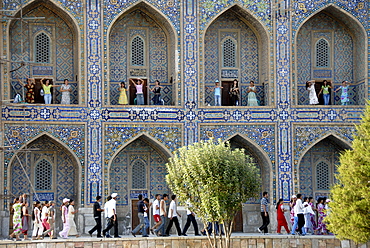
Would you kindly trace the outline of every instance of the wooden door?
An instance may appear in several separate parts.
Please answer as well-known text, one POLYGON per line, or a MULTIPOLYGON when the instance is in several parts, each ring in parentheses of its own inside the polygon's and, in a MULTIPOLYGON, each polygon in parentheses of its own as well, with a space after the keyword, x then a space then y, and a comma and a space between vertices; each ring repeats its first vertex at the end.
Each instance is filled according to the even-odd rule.
POLYGON ((221 105, 224 106, 232 106, 232 104, 231 97, 229 93, 233 83, 232 81, 222 81, 222 88, 223 86, 221 93, 221 105))
POLYGON ((242 210, 240 209, 237 213, 234 218, 233 228, 232 228, 233 230, 231 231, 236 232, 243 232, 243 221, 242 210))
POLYGON ((131 227, 132 225, 132 230, 139 224, 138 213, 137 204, 139 200, 132 200, 131 210, 132 216, 132 220, 131 227))
MULTIPOLYGON (((128 98, 129 96, 128 102, 129 100, 129 105, 136 105, 136 99, 135 101, 136 95, 136 89, 135 85, 130 82, 130 79, 129 81, 130 85, 129 87, 129 91, 128 98)), ((148 90, 146 86, 147 86, 147 79, 143 79, 144 82, 143 87, 144 105, 148 105, 148 90)), ((132 79, 135 81, 136 84, 137 79, 135 78, 132 79)))
POLYGON ((320 91, 323 84, 322 80, 321 82, 317 82, 316 80, 315 84, 315 88, 316 94, 318 97, 319 105, 324 105, 324 101, 323 94, 318 95, 318 94, 320 91))

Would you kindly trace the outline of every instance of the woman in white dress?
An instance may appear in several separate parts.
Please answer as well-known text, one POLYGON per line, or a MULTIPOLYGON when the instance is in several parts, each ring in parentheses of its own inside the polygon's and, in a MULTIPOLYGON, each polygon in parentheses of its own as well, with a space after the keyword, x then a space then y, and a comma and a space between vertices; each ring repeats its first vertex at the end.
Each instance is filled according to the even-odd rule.
POLYGON ((62 84, 60 90, 62 93, 61 105, 62 104, 70 104, 70 93, 72 90, 67 79, 65 79, 64 82, 64 84, 62 84))
POLYGON ((68 234, 68 236, 74 236, 79 237, 74 219, 74 217, 77 212, 78 211, 74 209, 74 202, 72 199, 69 204, 68 211, 68 220, 70 228, 68 234))
POLYGON ((311 80, 306 82, 306 88, 309 93, 309 103, 310 105, 314 105, 319 103, 315 88, 315 80, 311 80))

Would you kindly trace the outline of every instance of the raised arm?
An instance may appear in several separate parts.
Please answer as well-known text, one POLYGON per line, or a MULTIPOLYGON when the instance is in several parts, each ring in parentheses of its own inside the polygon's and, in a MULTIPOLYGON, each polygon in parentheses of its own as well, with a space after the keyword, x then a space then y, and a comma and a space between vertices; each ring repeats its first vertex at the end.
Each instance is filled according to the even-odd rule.
POLYGON ((135 85, 136 87, 137 85, 134 81, 134 80, 130 78, 129 81, 135 85))

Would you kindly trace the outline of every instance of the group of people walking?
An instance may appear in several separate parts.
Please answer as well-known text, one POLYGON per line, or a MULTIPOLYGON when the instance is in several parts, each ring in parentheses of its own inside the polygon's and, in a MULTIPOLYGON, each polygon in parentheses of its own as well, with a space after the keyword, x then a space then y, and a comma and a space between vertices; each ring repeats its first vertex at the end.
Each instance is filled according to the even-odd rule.
MULTIPOLYGON (((331 200, 324 197, 318 198, 316 207, 315 205, 313 197, 302 197, 302 194, 293 195, 289 204, 289 208, 285 207, 283 199, 279 199, 276 205, 277 221, 277 233, 282 235, 281 230, 283 226, 288 234, 296 235, 296 234, 304 236, 309 233, 313 235, 326 235, 330 234, 326 228, 326 224, 324 219, 328 213, 329 209, 328 204, 331 200), (292 228, 290 232, 284 213, 290 210, 290 220, 292 228)), ((263 225, 257 229, 261 233, 268 233, 268 226, 270 222, 268 211, 268 193, 264 191, 261 201, 261 214, 263 225)))
MULTIPOLYGON (((55 85, 51 84, 50 79, 46 79, 42 78, 40 81, 41 87, 42 87, 39 92, 40 96, 43 96, 45 104, 51 104, 52 100, 52 96, 51 89, 53 87, 60 87, 60 91, 62 94, 61 100, 61 104, 70 104, 71 99, 70 94, 72 90, 71 85, 69 85, 69 83, 68 79, 64 79, 64 83, 60 85, 55 85)), ((27 91, 25 95, 25 102, 30 103, 35 103, 35 96, 36 86, 35 79, 33 78, 27 78, 27 83, 24 84, 19 78, 18 80, 22 86, 23 85, 27 90, 27 91)))
MULTIPOLYGON (((310 105, 314 105, 319 104, 318 96, 319 98, 321 94, 322 94, 324 102, 324 105, 329 105, 330 99, 330 89, 333 89, 331 83, 326 80, 324 80, 320 90, 318 94, 317 95, 315 84, 315 80, 311 80, 306 82, 306 88, 309 93, 309 103, 310 105)), ((341 90, 341 98, 340 96, 341 105, 348 105, 349 101, 349 94, 348 96, 349 87, 350 83, 347 81, 343 81, 341 86, 337 88, 334 92, 339 92, 337 91, 341 90)))
MULTIPOLYGON (((55 203, 52 201, 45 201, 43 204, 39 201, 35 201, 33 205, 32 214, 29 214, 28 208, 29 206, 29 201, 26 194, 24 194, 14 199, 12 208, 13 210, 13 233, 10 234, 9 238, 12 239, 16 238, 19 242, 21 234, 24 236, 24 240, 28 240, 28 232, 30 229, 30 219, 32 218, 33 225, 32 238, 34 240, 42 239, 48 235, 52 239, 57 239, 57 236, 55 232, 55 226, 56 214, 55 203)), ((74 208, 74 201, 65 198, 61 207, 63 226, 63 230, 59 234, 61 238, 66 238, 70 235, 79 237, 74 219, 74 215, 78 212, 74 208)))
MULTIPOLYGON (((181 230, 178 218, 182 216, 177 210, 177 200, 176 195, 172 195, 168 213, 167 212, 167 206, 168 194, 159 195, 161 194, 156 194, 152 204, 148 198, 144 198, 142 194, 138 194, 138 200, 137 205, 139 224, 130 232, 135 238, 139 233, 144 237, 149 237, 150 233, 157 236, 168 236, 173 225, 175 225, 178 236, 187 236, 186 232, 192 223, 193 224, 195 235, 199 235, 198 226, 195 218, 195 214, 189 210, 187 210, 187 221, 183 229, 181 230), (149 217, 151 211, 155 223, 151 228, 150 225, 149 217), (167 227, 166 226, 167 220, 169 220, 167 227)), ((100 238, 102 237, 111 238, 110 230, 114 228, 114 238, 121 238, 118 234, 118 226, 116 206, 117 193, 112 193, 107 199, 106 203, 104 204, 104 208, 101 207, 101 196, 97 196, 93 209, 94 217, 96 224, 88 233, 92 236, 95 231, 97 232, 97 237, 100 238), (106 220, 106 226, 102 231, 102 220, 101 215, 104 211, 106 220)))

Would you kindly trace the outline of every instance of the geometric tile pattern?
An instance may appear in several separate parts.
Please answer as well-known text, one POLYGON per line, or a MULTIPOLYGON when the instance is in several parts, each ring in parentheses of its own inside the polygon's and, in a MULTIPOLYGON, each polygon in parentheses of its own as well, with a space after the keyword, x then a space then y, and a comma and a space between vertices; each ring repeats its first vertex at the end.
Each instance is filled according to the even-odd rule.
POLYGON ((153 198, 155 194, 159 193, 168 192, 168 188, 165 180, 166 170, 166 156, 162 155, 142 138, 138 138, 120 151, 114 158, 110 166, 109 175, 109 179, 110 185, 106 185, 105 189, 107 193, 116 192, 119 194, 118 205, 128 205, 131 198, 129 193, 132 188, 133 190, 133 183, 138 183, 137 177, 135 181, 134 175, 130 176, 134 168, 133 167, 132 161, 141 161, 145 164, 144 172, 139 175, 142 180, 146 181, 151 185, 147 186, 143 183, 138 187, 143 190, 149 190, 150 194, 150 198, 153 198))
MULTIPOLYGON (((150 1, 146 4, 157 11, 166 24, 154 31, 170 38, 168 26, 173 26, 178 40, 163 42, 157 36, 155 47, 167 52, 159 55, 156 62, 164 60, 160 57, 164 54, 177 62, 158 70, 158 78, 168 73, 165 80, 159 80, 165 84, 172 75, 181 82, 170 90, 178 97, 179 106, 166 107, 146 106, 117 106, 102 107, 103 100, 108 99, 109 84, 120 82, 107 77, 109 46, 111 42, 120 42, 124 39, 106 35, 110 26, 119 14, 137 2, 130 1, 94 0, 89 2, 60 0, 54 2, 78 21, 81 44, 77 45, 81 58, 79 72, 88 74, 82 79, 88 86, 88 92, 81 91, 82 97, 87 97, 86 105, 74 106, 6 105, 2 110, 5 136, 10 137, 10 143, 17 149, 42 132, 48 132, 73 150, 84 168, 86 156, 86 170, 82 168, 81 203, 91 204, 93 196, 106 190, 105 185, 109 161, 128 143, 142 134, 152 139, 150 146, 162 150, 158 153, 168 158, 169 152, 185 144, 190 144, 213 135, 227 140, 231 133, 246 136, 256 148, 260 147, 271 161, 272 198, 282 197, 287 201, 291 193, 298 191, 297 175, 299 159, 324 136, 332 134, 349 144, 353 138, 354 124, 359 122, 363 108, 358 106, 296 106, 295 98, 306 92, 296 87, 304 85, 293 80, 297 75, 290 59, 296 59, 295 48, 295 38, 301 24, 328 4, 327 12, 334 14, 350 30, 359 35, 350 36, 346 30, 338 26, 335 30, 334 39, 340 39, 340 44, 351 43, 341 56, 337 74, 344 78, 349 77, 353 80, 351 101, 363 104, 368 95, 369 88, 364 68, 368 68, 367 60, 353 61, 355 57, 368 56, 368 52, 362 49, 367 39, 360 39, 363 29, 368 31, 368 2, 363 0, 355 1, 333 0, 304 1, 299 0, 291 2, 294 14, 285 13, 284 9, 273 10, 271 1, 238 1, 235 9, 245 9, 245 21, 258 32, 252 32, 255 36, 268 37, 252 47, 262 50, 261 52, 251 51, 262 60, 263 66, 254 66, 259 70, 265 70, 258 77, 269 72, 264 82, 256 82, 259 87, 264 87, 264 97, 267 106, 249 108, 241 107, 199 107, 198 103, 205 100, 202 89, 205 61, 203 33, 220 14, 237 3, 231 0, 216 3, 212 1, 150 1), (354 62, 353 75, 342 74, 349 71, 354 62), (173 70, 171 76, 167 71, 168 66, 173 70), (360 47, 355 54, 350 50, 360 47), (350 58, 349 62, 343 62, 343 58, 350 58), (262 34, 261 30, 265 30, 267 34, 262 34), (270 56, 264 56, 269 50, 270 56)), ((6 184, 10 178, 8 169, 11 153, 6 152, 4 178, 6 184)), ((17 46, 19 39, 9 40, 3 35, 4 55, 12 42, 17 46)), ((27 75, 30 69, 26 65, 13 75, 27 75)), ((15 8, 14 0, 6 0, 6 8, 15 8)), ((3 91, 6 98, 12 91, 4 84, 3 91)), ((6 34, 6 25, 3 25, 2 34, 6 34)), ((9 76, 1 74, 3 80, 9 76)), ((16 55, 11 59, 21 59, 16 55)), ((148 56, 157 56, 148 52, 148 56)), ((307 169, 303 174, 310 174, 307 169)), ((60 56, 72 54, 67 52, 60 56)), ((158 18, 152 15, 149 19, 158 18)), ((31 46, 25 42, 25 47, 31 46)), ((164 175, 158 172, 157 176, 164 175)))
POLYGON ((51 182, 54 187, 49 190, 51 193, 56 192, 52 199, 55 200, 57 205, 61 204, 63 198, 67 197, 73 199, 78 199, 77 190, 80 186, 76 180, 77 176, 79 176, 74 173, 78 172, 78 168, 75 168, 76 163, 71 153, 58 143, 49 137, 45 135, 28 144, 27 149, 33 149, 33 151, 20 153, 19 159, 22 163, 22 167, 17 159, 13 159, 11 165, 9 166, 11 171, 11 180, 10 191, 15 195, 19 195, 22 193, 31 193, 31 184, 39 194, 46 191, 42 189, 39 189, 36 183, 36 179, 34 173, 36 164, 37 161, 47 161, 52 168, 51 173, 57 173, 56 178, 55 176, 56 181, 52 180, 51 182), (31 181, 32 185, 28 179, 28 177, 31 181), (31 161, 34 161, 33 166, 31 161), (27 176, 25 174, 26 170, 27 176))
MULTIPOLYGON (((233 12, 229 10, 216 19, 207 30, 205 37, 205 84, 210 85, 214 84, 215 80, 220 80, 219 72, 221 71, 222 67, 220 56, 222 52, 221 45, 222 41, 229 37, 236 42, 236 47, 241 47, 235 51, 237 52, 236 56, 241 60, 236 65, 235 69, 239 68, 239 87, 241 91, 242 106, 246 106, 247 99, 247 95, 246 91, 250 81, 253 80, 257 85, 259 84, 258 71, 259 70, 258 63, 258 47, 256 35, 249 26, 245 24, 241 18, 233 12)), ((207 87, 205 96, 206 102, 211 101, 210 105, 213 105, 213 100, 214 94, 207 89, 207 87)), ((228 79, 232 80, 233 78, 228 79)))

